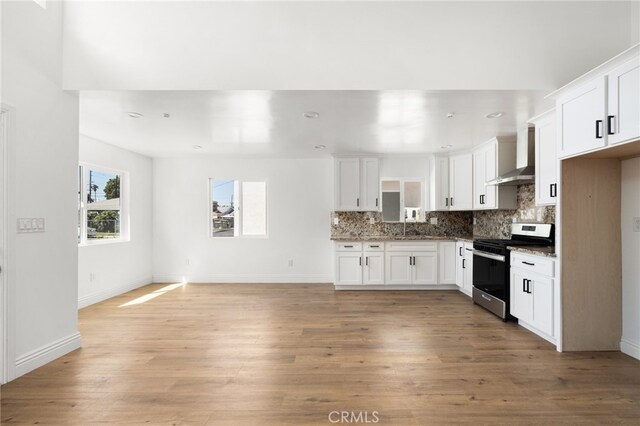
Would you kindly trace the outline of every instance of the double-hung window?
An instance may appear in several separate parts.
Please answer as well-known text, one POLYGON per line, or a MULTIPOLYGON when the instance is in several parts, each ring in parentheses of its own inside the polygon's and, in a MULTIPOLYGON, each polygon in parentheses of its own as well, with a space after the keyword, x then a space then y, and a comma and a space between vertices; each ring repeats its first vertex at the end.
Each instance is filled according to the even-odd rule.
POLYGON ((79 166, 78 177, 78 244, 90 244, 94 243, 123 241, 128 238, 125 210, 126 205, 125 201, 126 197, 125 191, 126 173, 83 164, 79 166))
POLYGON ((216 238, 245 236, 250 237, 267 237, 267 202, 266 181, 245 181, 230 179, 222 179, 216 178, 209 181, 210 200, 209 205, 209 228, 210 236, 216 238))

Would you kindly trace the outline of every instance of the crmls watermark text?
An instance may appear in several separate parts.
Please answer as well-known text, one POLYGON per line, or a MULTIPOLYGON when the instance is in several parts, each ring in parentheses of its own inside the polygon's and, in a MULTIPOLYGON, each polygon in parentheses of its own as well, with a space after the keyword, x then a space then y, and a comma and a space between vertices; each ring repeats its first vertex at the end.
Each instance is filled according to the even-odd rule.
POLYGON ((331 411, 328 416, 328 420, 332 423, 351 423, 374 424, 379 422, 379 412, 377 411, 367 412, 369 411, 331 411))

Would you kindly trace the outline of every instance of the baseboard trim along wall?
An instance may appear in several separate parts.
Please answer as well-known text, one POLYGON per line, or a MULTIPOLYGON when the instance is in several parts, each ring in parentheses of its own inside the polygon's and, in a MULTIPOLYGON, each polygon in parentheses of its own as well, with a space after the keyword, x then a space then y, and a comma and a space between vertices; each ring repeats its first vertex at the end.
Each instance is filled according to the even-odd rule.
POLYGON ((341 285, 335 286, 335 290, 382 290, 386 291, 395 290, 409 290, 407 291, 416 290, 454 290, 459 291, 459 287, 457 285, 453 284, 425 285, 399 285, 395 284, 393 285, 341 285))
POLYGON ((230 274, 223 275, 195 276, 186 277, 182 275, 154 275, 153 280, 154 283, 178 283, 182 282, 198 284, 203 284, 210 283, 214 284, 221 283, 243 283, 258 284, 262 283, 269 284, 285 283, 290 284, 296 283, 305 284, 333 283, 333 276, 329 275, 252 275, 230 274))
POLYGON ((622 337, 620 344, 620 351, 636 359, 640 360, 640 345, 629 340, 622 337))
POLYGON ((89 295, 83 296, 78 299, 78 310, 94 304, 139 288, 152 283, 154 281, 148 277, 142 279, 136 280, 130 283, 95 292, 89 295))
POLYGON ((68 336, 64 337, 21 356, 16 359, 15 378, 19 377, 44 365, 81 347, 81 336, 79 331, 68 336))

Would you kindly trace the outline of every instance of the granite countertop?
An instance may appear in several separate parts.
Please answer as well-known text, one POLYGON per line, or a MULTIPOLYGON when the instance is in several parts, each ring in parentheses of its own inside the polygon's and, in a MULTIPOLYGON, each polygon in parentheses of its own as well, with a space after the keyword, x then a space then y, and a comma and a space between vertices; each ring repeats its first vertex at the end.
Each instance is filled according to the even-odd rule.
POLYGON ((527 247, 519 246, 507 246, 508 249, 514 252, 518 252, 548 257, 556 257, 555 246, 525 246, 527 247))
POLYGON ((336 241, 356 242, 360 241, 364 242, 369 241, 439 241, 437 240, 448 241, 457 240, 471 242, 473 241, 473 237, 469 236, 464 237, 450 236, 439 236, 417 235, 396 236, 390 235, 380 235, 378 236, 356 236, 332 237, 331 240, 336 241))

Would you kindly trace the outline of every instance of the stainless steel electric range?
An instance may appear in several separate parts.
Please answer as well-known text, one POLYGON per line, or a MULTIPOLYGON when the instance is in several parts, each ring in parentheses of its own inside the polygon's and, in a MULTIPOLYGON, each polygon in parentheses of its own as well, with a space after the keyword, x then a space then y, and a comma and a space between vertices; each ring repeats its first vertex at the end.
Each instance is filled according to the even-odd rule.
POLYGON ((553 246, 555 239, 554 224, 524 223, 513 223, 511 227, 511 239, 480 239, 474 240, 473 267, 473 302, 481 306, 505 320, 513 318, 510 314, 510 294, 509 290, 510 272, 510 252, 506 247, 511 246, 553 246))

